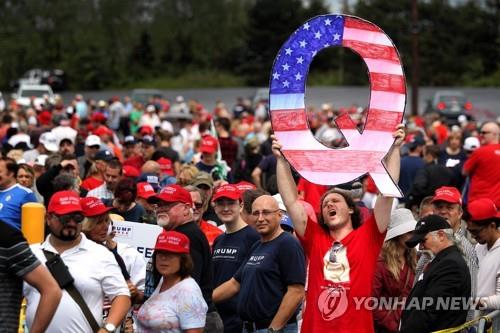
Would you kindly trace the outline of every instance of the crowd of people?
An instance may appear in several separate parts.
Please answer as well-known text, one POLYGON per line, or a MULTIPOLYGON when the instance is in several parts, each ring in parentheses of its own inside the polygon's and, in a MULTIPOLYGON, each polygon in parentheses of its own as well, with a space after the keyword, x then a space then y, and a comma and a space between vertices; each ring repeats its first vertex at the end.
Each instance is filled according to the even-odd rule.
MULTIPOLYGON (((12 103, 1 113, 0 136, 0 326, 4 332, 18 331, 22 296, 26 299, 26 326, 29 332, 200 332, 429 332, 457 326, 500 306, 500 173, 497 168, 500 163, 499 123, 491 121, 480 124, 462 117, 454 125, 435 117, 409 117, 393 131, 394 143, 383 162, 389 174, 402 190, 402 199, 380 196, 369 174, 348 184, 329 186, 313 184, 296 173, 281 153, 281 144, 274 136, 264 100, 254 106, 241 97, 230 111, 221 101, 212 112, 196 101, 186 102, 181 95, 172 103, 156 96, 144 104, 112 96, 109 101, 86 100, 79 94, 66 106, 60 98, 23 109, 12 103), (115 239, 113 228, 121 221, 159 225, 162 229, 149 260, 135 248, 115 239), (22 205, 34 201, 45 205, 45 241, 29 246, 21 233, 22 205), (469 302, 456 308, 441 305, 451 299, 469 302)), ((327 103, 318 110, 310 106, 307 111, 311 132, 320 142, 333 148, 347 145, 334 119, 348 113, 362 130, 366 114, 359 107, 337 108, 327 103)))

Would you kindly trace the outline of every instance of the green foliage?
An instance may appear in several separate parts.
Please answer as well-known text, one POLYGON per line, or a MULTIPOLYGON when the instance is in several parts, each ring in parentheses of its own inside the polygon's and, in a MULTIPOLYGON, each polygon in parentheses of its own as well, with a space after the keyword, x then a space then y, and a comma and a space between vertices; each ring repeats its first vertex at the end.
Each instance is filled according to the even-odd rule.
MULTIPOLYGON (((60 68, 66 71, 71 89, 101 89, 111 87, 131 87, 140 85, 160 88, 244 85, 267 85, 273 61, 279 49, 293 31, 309 18, 330 12, 323 0, 47 0, 0 0, 0 89, 7 88, 10 81, 17 78, 30 68, 60 68)), ((418 31, 420 50, 420 85, 500 85, 500 4, 499 0, 468 1, 453 5, 450 0, 418 0, 419 18, 418 31)), ((353 14, 376 23, 391 37, 400 52, 407 76, 411 78, 412 61, 411 57, 410 8, 411 2, 407 0, 358 0, 353 8, 353 14)), ((346 49, 336 48, 321 51, 311 65, 308 85, 351 85, 367 83, 366 67, 359 56, 346 49)))

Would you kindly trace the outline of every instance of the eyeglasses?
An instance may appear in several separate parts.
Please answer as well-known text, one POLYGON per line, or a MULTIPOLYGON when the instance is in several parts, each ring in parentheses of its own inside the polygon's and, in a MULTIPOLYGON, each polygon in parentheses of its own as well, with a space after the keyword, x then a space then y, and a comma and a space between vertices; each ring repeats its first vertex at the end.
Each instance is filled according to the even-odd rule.
POLYGON ((258 218, 262 215, 264 218, 268 218, 269 217, 273 214, 281 210, 279 209, 275 209, 277 210, 268 211, 270 210, 254 211, 251 214, 251 215, 256 218, 258 218))
POLYGON ((337 254, 343 247, 342 243, 336 241, 332 243, 332 248, 331 246, 329 257, 329 261, 332 263, 336 263, 337 261, 337 254))
POLYGON ((491 131, 480 131, 480 135, 484 135, 492 133, 491 131))
POLYGON ((60 215, 56 215, 54 214, 58 219, 60 223, 64 225, 69 223, 72 220, 77 223, 79 223, 83 222, 84 218, 85 218, 83 214, 79 213, 71 213, 73 214, 60 215))

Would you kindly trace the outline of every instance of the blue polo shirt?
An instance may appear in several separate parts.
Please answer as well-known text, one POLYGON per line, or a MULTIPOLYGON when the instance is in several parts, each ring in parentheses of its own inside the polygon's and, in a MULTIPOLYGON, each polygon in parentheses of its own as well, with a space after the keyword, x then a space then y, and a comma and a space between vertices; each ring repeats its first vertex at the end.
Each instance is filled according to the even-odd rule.
POLYGON ((7 189, 0 191, 0 219, 6 223, 19 230, 21 230, 21 209, 23 204, 30 202, 38 202, 35 195, 33 191, 17 183, 7 189))

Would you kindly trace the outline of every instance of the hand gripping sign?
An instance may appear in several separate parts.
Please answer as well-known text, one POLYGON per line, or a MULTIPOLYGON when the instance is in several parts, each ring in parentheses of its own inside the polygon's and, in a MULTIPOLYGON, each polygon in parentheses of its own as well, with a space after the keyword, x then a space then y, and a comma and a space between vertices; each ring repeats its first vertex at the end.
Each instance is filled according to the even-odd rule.
POLYGON ((312 182, 325 185, 335 185, 348 182, 368 172, 383 195, 388 196, 401 197, 400 191, 388 174, 382 162, 394 141, 392 134, 398 124, 402 122, 406 99, 406 90, 405 79, 399 55, 390 38, 378 27, 374 24, 356 17, 344 15, 321 15, 308 21, 294 32, 281 48, 275 60, 270 80, 270 110, 272 125, 276 136, 282 145, 282 152, 285 157, 302 176, 312 182), (313 137, 308 124, 305 109, 305 86, 308 70, 314 56, 321 50, 331 46, 340 46, 349 48, 360 55, 368 66, 370 81, 370 101, 365 126, 361 134, 347 114, 338 117, 335 121, 348 143, 349 147, 334 149, 324 146, 313 137))

